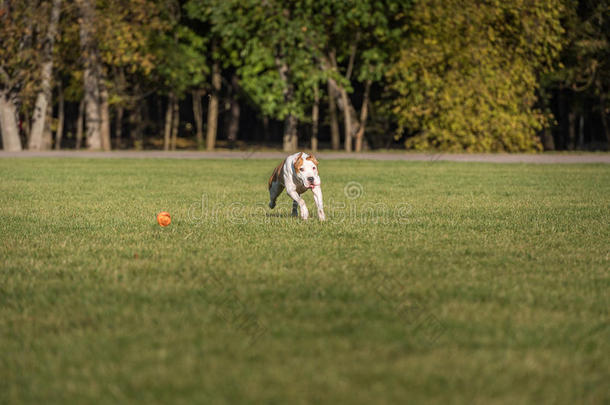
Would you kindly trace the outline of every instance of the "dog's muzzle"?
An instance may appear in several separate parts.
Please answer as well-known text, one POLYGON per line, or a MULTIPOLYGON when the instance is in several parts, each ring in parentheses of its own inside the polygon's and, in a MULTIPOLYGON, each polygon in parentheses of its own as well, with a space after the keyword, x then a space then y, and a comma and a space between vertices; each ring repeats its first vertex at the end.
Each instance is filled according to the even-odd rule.
POLYGON ((315 186, 315 178, 313 177, 307 177, 307 180, 309 184, 307 188, 309 188, 313 189, 315 186))

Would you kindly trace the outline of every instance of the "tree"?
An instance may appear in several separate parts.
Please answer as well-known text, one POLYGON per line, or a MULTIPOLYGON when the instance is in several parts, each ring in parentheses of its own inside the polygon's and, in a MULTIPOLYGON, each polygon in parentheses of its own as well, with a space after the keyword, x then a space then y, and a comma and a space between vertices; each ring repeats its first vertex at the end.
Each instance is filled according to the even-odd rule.
POLYGON ((379 1, 339 2, 328 0, 326 1, 307 2, 301 7, 306 34, 305 43, 318 65, 324 79, 328 81, 328 89, 333 148, 338 147, 335 105, 343 113, 345 150, 350 152, 355 146, 356 152, 363 148, 366 123, 368 118, 371 88, 374 83, 381 82, 388 67, 388 59, 393 49, 400 41, 400 29, 411 2, 390 0, 379 1), (356 88, 361 86, 360 113, 356 109, 352 94, 356 88))
MULTIPOLYGON (((221 88, 221 79, 222 81, 220 65, 218 58, 213 56, 212 75, 211 89, 210 89, 207 119, 206 148, 209 151, 214 150, 216 142, 217 135, 219 108, 219 95, 221 88)), ((212 51, 214 55, 216 52, 212 51)))
POLYGON ((219 127, 233 147, 238 139, 280 141, 287 152, 299 147, 299 130, 311 136, 312 150, 329 135, 332 147, 358 151, 371 147, 388 147, 401 136, 408 148, 480 151, 529 151, 544 148, 580 148, 610 144, 610 88, 608 0, 477 1, 473 0, 376 0, 347 1, 319 0, 75 0, 71 2, 30 0, 0 0, 0 127, 4 148, 19 150, 23 139, 33 150, 51 143, 50 130, 57 128, 55 147, 60 147, 64 118, 66 131, 63 146, 81 145, 84 121, 88 148, 110 149, 112 142, 124 147, 126 131, 134 147, 142 148, 149 133, 167 150, 176 148, 183 127, 190 134, 189 114, 180 113, 187 95, 191 95, 197 148, 216 148, 219 127), (252 131, 240 131, 239 121, 253 125, 252 131), (553 112, 559 126, 551 127, 553 112))
POLYGON ((24 98, 31 96, 34 92, 34 79, 35 71, 34 66, 38 66, 39 54, 34 47, 35 27, 41 22, 41 13, 35 1, 17 1, 3 0, 0 4, 0 129, 4 150, 18 151, 22 149, 19 131, 19 106, 24 98))
POLYGON ((236 73, 231 74, 230 90, 229 94, 230 102, 230 107, 229 122, 227 126, 227 140, 231 143, 229 144, 234 144, 237 140, 237 136, 239 129, 240 112, 241 110, 238 98, 238 94, 240 90, 239 79, 236 73))
POLYGON ((121 136, 122 122, 125 110, 129 111, 129 121, 132 127, 131 134, 136 147, 141 143, 141 139, 135 139, 144 127, 142 113, 144 109, 143 100, 147 94, 159 90, 159 82, 163 80, 157 67, 162 70, 161 58, 165 55, 159 48, 168 45, 163 40, 173 26, 167 11, 175 1, 169 0, 161 2, 154 0, 105 0, 101 1, 77 0, 78 9, 67 8, 59 44, 59 51, 61 55, 60 72, 69 82, 66 88, 66 97, 69 101, 92 100, 95 107, 85 107, 86 115, 92 113, 98 117, 90 122, 99 132, 99 142, 96 138, 97 147, 108 150, 112 146, 110 137, 112 113, 116 109, 115 120, 116 135, 121 136), (87 14, 88 24, 76 22, 84 22, 83 13, 87 14), (81 49, 80 54, 74 55, 74 48, 81 49))
POLYGON ((40 89, 36 99, 32 121, 32 125, 30 137, 28 145, 28 149, 43 149, 51 146, 44 143, 43 136, 48 108, 51 102, 52 79, 53 63, 53 51, 61 9, 62 0, 53 0, 51 7, 48 28, 42 47, 42 62, 40 78, 40 89))
MULTIPOLYGON (((198 94, 202 93, 201 88, 206 88, 208 102, 205 146, 208 151, 214 150, 217 138, 220 96, 222 85, 222 68, 232 65, 233 59, 230 50, 231 39, 225 39, 218 33, 223 30, 215 29, 226 17, 225 12, 233 6, 232 2, 224 2, 217 0, 189 0, 184 7, 189 18, 194 21, 195 31, 199 36, 205 37, 210 45, 209 51, 206 55, 209 59, 209 64, 212 70, 205 73, 210 73, 210 81, 206 86, 202 82, 197 90, 198 94)), ((194 110, 197 110, 196 114, 202 114, 202 108, 194 105, 194 110)))
POLYGON ((313 82, 320 80, 317 68, 303 40, 305 34, 302 8, 304 5, 299 2, 260 1, 254 0, 241 1, 233 0, 228 1, 212 0, 203 1, 191 0, 186 6, 190 17, 208 25, 217 44, 215 61, 224 60, 223 67, 235 71, 239 80, 239 87, 260 110, 261 115, 284 121, 283 148, 288 151, 296 149, 298 141, 297 129, 299 120, 306 120, 305 112, 313 99, 313 82))
POLYGON ((196 102, 194 91, 199 95, 209 73, 207 54, 209 39, 201 35, 184 22, 180 3, 169 0, 167 10, 162 17, 167 23, 163 35, 156 35, 153 45, 156 61, 156 65, 153 72, 161 83, 161 92, 167 94, 168 98, 165 127, 164 144, 164 150, 175 149, 175 140, 177 136, 179 127, 179 100, 183 98, 187 92, 193 92, 194 101, 194 107, 196 102))
POLYGON ((493 1, 482 3, 469 0, 425 0, 417 3, 409 26, 405 28, 406 40, 396 62, 388 74, 391 89, 396 95, 392 108, 401 131, 406 130, 415 135, 407 139, 406 146, 410 148, 481 152, 486 151, 534 151, 542 148, 535 133, 548 124, 548 117, 535 107, 539 75, 552 67, 560 49, 563 29, 560 22, 563 11, 562 3, 558 0, 529 1, 521 0, 509 2, 493 1))
POLYGON ((331 85, 329 80, 327 88, 328 94, 329 116, 331 131, 331 146, 333 150, 338 150, 340 147, 340 141, 339 126, 337 116, 336 105, 335 100, 336 96, 334 93, 334 89, 331 85))
MULTIPOLYGON (((0 134, 2 137, 2 141, 3 149, 7 151, 22 151, 21 141, 19 135, 17 121, 17 110, 15 104, 15 102, 10 90, 1 89, 0 92, 0 134)), ((0 74, 4 75, 4 72, 0 71, 0 74)), ((10 83, 7 79, 6 83, 10 83)))
POLYGON ((204 149, 203 122, 203 108, 201 99, 205 93, 202 89, 196 89, 192 91, 193 109, 194 120, 195 120, 196 131, 197 149, 204 149))
POLYGON ((544 77, 546 93, 553 91, 559 92, 562 101, 568 98, 568 141, 564 142, 569 149, 574 149, 576 141, 576 124, 581 132, 585 113, 588 109, 587 104, 592 104, 594 113, 599 115, 606 140, 607 148, 610 149, 610 15, 610 0, 583 0, 579 2, 569 1, 566 14, 567 37, 561 58, 562 64, 561 68, 544 77), (579 123, 575 123, 577 112, 580 117, 579 123))
POLYGON ((86 117, 85 121, 87 145, 89 149, 102 149, 102 128, 101 124, 102 114, 102 101, 100 91, 102 68, 95 36, 96 17, 94 0, 77 0, 80 13, 80 43, 84 66, 83 81, 84 79, 84 93, 86 117))
POLYGON ((319 84, 315 82, 314 87, 314 103, 312 109, 312 119, 311 142, 311 149, 313 153, 317 152, 318 148, 318 132, 319 110, 319 84))

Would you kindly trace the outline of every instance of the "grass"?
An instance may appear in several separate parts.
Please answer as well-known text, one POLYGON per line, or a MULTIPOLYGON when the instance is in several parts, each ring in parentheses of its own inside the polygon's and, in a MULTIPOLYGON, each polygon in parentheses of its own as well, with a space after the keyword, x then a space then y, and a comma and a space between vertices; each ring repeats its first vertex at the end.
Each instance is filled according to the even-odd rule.
POLYGON ((311 192, 305 197, 314 219, 304 222, 288 216, 288 196, 282 195, 278 212, 267 210, 266 179, 276 162, 260 160, 185 161, 175 160, 0 159, 0 403, 257 403, 288 404, 453 403, 460 404, 565 403, 608 403, 610 370, 609 276, 610 258, 610 165, 510 165, 475 163, 338 161, 320 162, 328 222, 317 222, 311 192), (172 213, 172 225, 163 229, 155 223, 155 214, 163 209, 172 213))

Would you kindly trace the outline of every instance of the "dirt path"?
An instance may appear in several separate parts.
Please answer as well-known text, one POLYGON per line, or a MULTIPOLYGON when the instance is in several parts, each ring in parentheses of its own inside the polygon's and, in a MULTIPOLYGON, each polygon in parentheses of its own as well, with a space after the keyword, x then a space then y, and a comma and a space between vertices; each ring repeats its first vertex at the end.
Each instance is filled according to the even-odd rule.
MULTIPOLYGON (((601 163, 610 164, 610 153, 556 154, 461 154, 394 152, 381 152, 355 153, 349 154, 342 152, 320 152, 315 154, 322 159, 332 160, 347 159, 378 160, 409 161, 443 161, 466 162, 515 163, 536 163, 545 164, 568 163, 601 163)), ((25 158, 38 157, 61 158, 71 157, 84 158, 162 158, 185 159, 283 159, 287 154, 283 152, 263 151, 258 152, 253 150, 208 152, 186 151, 167 152, 159 151, 123 151, 101 152, 77 151, 64 150, 66 151, 34 151, 12 152, 0 151, 0 158, 25 158)))

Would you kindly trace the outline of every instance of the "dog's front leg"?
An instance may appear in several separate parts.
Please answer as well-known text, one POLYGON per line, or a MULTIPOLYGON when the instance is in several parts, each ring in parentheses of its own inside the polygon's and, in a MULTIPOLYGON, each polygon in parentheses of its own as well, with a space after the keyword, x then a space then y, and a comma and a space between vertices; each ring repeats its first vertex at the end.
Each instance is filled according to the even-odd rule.
POLYGON ((294 216, 294 217, 298 216, 298 203, 295 201, 293 201, 292 208, 292 216, 294 216))
POLYGON ((314 199, 317 209, 319 221, 325 221, 325 216, 323 208, 323 200, 321 186, 317 186, 312 189, 312 190, 314 197, 314 199))
POLYGON ((295 187, 289 187, 287 186, 286 190, 288 195, 294 200, 293 209, 293 215, 295 212, 295 208, 296 208, 295 204, 299 206, 300 211, 300 215, 302 219, 306 220, 309 216, 308 210, 304 200, 300 196, 297 192, 295 187))

